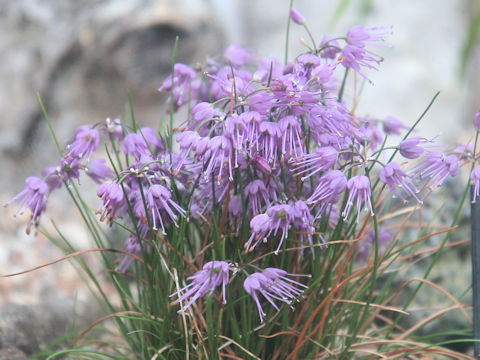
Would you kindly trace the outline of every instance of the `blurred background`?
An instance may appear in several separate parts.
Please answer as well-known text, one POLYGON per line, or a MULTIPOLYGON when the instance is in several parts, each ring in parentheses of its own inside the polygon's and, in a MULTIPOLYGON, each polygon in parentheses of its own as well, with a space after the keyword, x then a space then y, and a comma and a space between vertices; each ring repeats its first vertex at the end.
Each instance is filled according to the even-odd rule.
MULTIPOLYGON (((105 121, 106 117, 124 117, 129 92, 133 99, 137 121, 157 128, 165 118, 165 100, 157 90, 170 70, 175 36, 179 36, 177 61, 189 64, 205 61, 208 56, 219 54, 230 42, 242 45, 255 52, 255 57, 274 56, 283 61, 290 0, 62 0, 0 0, 0 149, 3 172, 0 181, 0 200, 3 204, 23 188, 24 177, 41 174, 42 169, 57 163, 57 154, 38 102, 37 93, 41 96, 60 140, 65 143, 78 125, 105 121)), ((480 1, 476 0, 335 0, 296 0, 293 5, 304 13, 311 30, 318 43, 324 35, 341 36, 353 25, 391 26, 394 34, 386 40, 392 46, 375 49, 386 59, 378 72, 369 72, 373 85, 366 83, 360 99, 359 113, 379 118, 393 115, 407 124, 413 124, 438 90, 440 96, 419 127, 418 134, 428 137, 440 135, 444 143, 466 142, 473 136, 472 118, 480 106, 480 1)), ((9 303, 31 305, 84 296, 78 293, 80 281, 67 263, 10 279, 0 279, 0 306, 9 303)), ((25 236, 24 231, 27 215, 13 220, 14 205, 0 214, 0 273, 11 273, 58 258, 61 254, 42 236, 25 236)), ((87 234, 65 209, 72 207, 64 197, 52 198, 48 214, 70 232, 78 248, 90 247, 87 234)), ((303 49, 299 39, 308 37, 302 27, 291 24, 289 59, 303 49)))

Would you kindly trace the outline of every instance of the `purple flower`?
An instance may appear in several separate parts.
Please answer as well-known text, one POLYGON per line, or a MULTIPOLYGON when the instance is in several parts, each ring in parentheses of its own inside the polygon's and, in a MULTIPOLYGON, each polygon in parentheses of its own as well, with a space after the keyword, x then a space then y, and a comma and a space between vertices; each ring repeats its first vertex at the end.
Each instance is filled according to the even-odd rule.
POLYGON ((400 142, 399 147, 400 154, 404 157, 408 159, 415 159, 421 156, 425 152, 424 147, 420 146, 420 144, 426 144, 432 141, 421 137, 413 137, 404 140, 400 142))
POLYGON ((225 288, 229 281, 229 263, 222 261, 212 261, 206 263, 200 271, 189 277, 186 279, 191 281, 188 285, 176 292, 170 295, 170 297, 183 293, 174 303, 179 303, 189 298, 191 299, 177 312, 183 312, 195 302, 199 298, 211 295, 217 286, 222 285, 223 301, 224 305, 226 302, 226 293, 225 288))
POLYGON ((144 139, 148 147, 152 152, 157 153, 161 151, 165 150, 164 145, 162 141, 158 135, 157 131, 149 127, 142 127, 140 130, 140 134, 144 139))
POLYGON ((144 155, 148 154, 148 148, 143 137, 139 134, 133 133, 126 136, 123 141, 122 145, 122 149, 124 153, 128 155, 132 155, 136 160, 140 159, 144 155))
MULTIPOLYGON (((125 248, 126 252, 136 255, 140 254, 141 252, 141 246, 138 239, 135 235, 132 234, 126 239, 125 244, 125 248)), ((135 259, 133 257, 125 255, 120 262, 118 266, 117 266, 115 270, 120 273, 124 273, 128 270, 135 259)))
POLYGON ((282 76, 282 66, 276 58, 272 57, 266 57, 261 60, 257 70, 253 76, 254 81, 264 82, 268 80, 270 76, 272 80, 282 76))
POLYGON ((301 128, 301 123, 296 117, 292 116, 286 116, 279 120, 278 124, 279 124, 282 134, 281 138, 282 146, 281 152, 283 161, 284 156, 287 155, 287 160, 294 156, 296 159, 304 154, 303 135, 301 128))
POLYGON ((247 51, 244 47, 240 46, 241 45, 232 44, 225 50, 224 54, 231 62, 234 67, 238 67, 243 65, 247 63, 248 59, 250 58, 251 52, 247 51))
POLYGON ((474 121, 473 121, 475 129, 478 131, 480 131, 480 111, 479 111, 475 114, 474 118, 474 121))
POLYGON ((313 175, 321 171, 327 170, 333 167, 336 163, 338 159, 338 153, 336 149, 330 146, 325 146, 317 149, 314 153, 306 154, 298 161, 293 164, 297 167, 293 170, 295 171, 295 176, 297 176, 307 172, 311 172, 306 176, 304 176, 300 179, 303 181, 313 175), (302 169, 301 172, 297 170, 302 169))
POLYGON ((362 73, 361 67, 377 70, 376 66, 371 63, 379 64, 383 59, 383 58, 370 52, 366 50, 362 47, 358 47, 350 45, 348 45, 343 48, 342 55, 338 58, 341 60, 341 64, 346 68, 351 68, 364 78, 369 80, 363 72, 362 73))
POLYGON ((383 123, 383 129, 386 134, 392 134, 397 135, 401 134, 401 130, 403 129, 407 129, 408 127, 404 125, 401 121, 396 118, 389 116, 387 117, 386 117, 383 123))
POLYGON ((178 217, 175 213, 174 215, 174 210, 181 215, 185 217, 187 213, 178 204, 171 199, 171 192, 162 185, 156 184, 151 186, 146 192, 145 197, 146 204, 151 216, 153 228, 154 230, 158 230, 158 226, 159 224, 163 234, 165 234, 165 222, 162 215, 163 213, 167 213, 172 222, 178 227, 177 221, 178 217))
POLYGON ((248 206, 247 210, 248 214, 252 215, 256 215, 261 212, 263 207, 262 204, 269 205, 270 201, 268 192, 263 181, 257 179, 245 186, 244 191, 245 196, 248 200, 248 206))
POLYGON ((105 159, 92 159, 85 167, 86 174, 96 182, 96 183, 101 184, 104 180, 108 178, 112 178, 114 175, 113 171, 107 165, 105 159))
POLYGON ((80 170, 83 168, 79 158, 73 157, 67 155, 60 159, 59 173, 62 179, 67 182, 73 179, 79 179, 80 175, 80 170))
POLYGON ((97 196, 101 198, 102 202, 101 207, 97 210, 96 214, 101 214, 100 221, 104 221, 108 217, 108 222, 111 227, 114 219, 118 216, 117 214, 123 212, 125 208, 126 204, 124 200, 124 193, 122 187, 118 183, 114 182, 106 182, 101 184, 97 191, 97 196))
POLYGON ((76 158, 84 160, 88 159, 91 155, 98 147, 100 140, 100 136, 97 130, 92 129, 88 126, 82 126, 75 131, 75 138, 73 142, 66 147, 69 151, 66 156, 72 158, 76 158))
POLYGON ((297 9, 292 7, 290 10, 290 17, 294 23, 301 25, 305 24, 306 20, 306 19, 302 13, 297 9))
POLYGON ((379 45, 378 42, 383 42, 387 35, 391 34, 391 30, 387 30, 387 28, 383 27, 376 27, 366 28, 361 25, 356 25, 351 28, 347 33, 347 43, 356 47, 362 48, 369 44, 379 45))
POLYGON ((206 160, 207 164, 204 174, 205 180, 210 180, 211 173, 216 171, 216 178, 219 185, 223 175, 223 168, 227 162, 228 169, 229 181, 233 181, 233 170, 234 166, 232 163, 232 148, 231 143, 227 137, 223 136, 216 136, 208 140, 208 151, 205 153, 204 158, 206 160))
POLYGON ((281 237, 275 253, 277 255, 284 241, 288 235, 288 231, 294 218, 294 214, 293 210, 290 205, 283 204, 279 204, 273 206, 268 209, 267 213, 270 219, 270 233, 272 233, 275 237, 280 229, 282 232, 281 237))
POLYGON ((120 141, 123 137, 123 131, 121 123, 121 121, 118 117, 113 120, 109 119, 111 118, 106 118, 106 120, 105 124, 103 128, 104 132, 108 135, 110 135, 115 139, 120 141))
POLYGON ((53 191, 54 189, 58 189, 62 187, 62 180, 59 173, 59 167, 57 166, 46 167, 42 172, 42 176, 44 177, 44 181, 47 183, 49 192, 53 191))
POLYGON ((266 214, 260 214, 253 217, 250 222, 251 235, 245 246, 247 252, 253 251, 253 249, 257 246, 260 241, 265 240, 266 242, 266 238, 270 232, 271 221, 270 217, 266 214), (252 243, 253 241, 256 241, 252 244, 252 243))
POLYGON ((340 52, 341 52, 341 49, 339 44, 337 40, 328 35, 325 35, 322 39, 321 43, 320 44, 320 55, 322 58, 331 59, 335 59, 340 52))
MULTIPOLYGON (((375 246, 375 230, 371 230, 361 241, 362 241, 358 248, 357 253, 355 260, 364 260, 368 259, 368 257, 373 246, 375 246)), ((378 243, 380 247, 386 246, 391 239, 392 239, 392 235, 389 231, 382 227, 378 235, 378 243)))
POLYGON ((470 178, 474 183, 474 187, 473 198, 472 202, 475 203, 478 196, 480 196, 480 164, 473 169, 473 170, 470 176, 470 178))
POLYGON ((260 122, 260 133, 262 134, 258 142, 264 156, 268 161, 272 168, 275 169, 277 160, 277 153, 279 141, 280 141, 282 136, 282 132, 278 123, 268 121, 260 122))
POLYGON ((263 309, 258 296, 260 294, 278 311, 280 310, 274 300, 278 300, 287 304, 293 308, 291 305, 294 301, 297 301, 307 287, 307 286, 289 278, 286 276, 310 276, 308 275, 290 274, 283 270, 275 268, 268 268, 260 272, 254 273, 248 276, 244 282, 243 286, 246 292, 251 295, 257 306, 258 312, 259 312, 260 322, 263 322, 266 315, 263 309))
POLYGON ((320 64, 313 69, 312 69, 311 73, 312 77, 316 78, 322 85, 327 84, 332 78, 335 69, 332 65, 323 63, 324 64, 320 64))
POLYGON ((162 85, 159 89, 159 91, 165 91, 170 93, 170 97, 173 97, 173 102, 176 109, 185 104, 189 97, 195 94, 189 94, 189 90, 191 89, 191 84, 192 80, 196 75, 195 71, 187 65, 180 63, 176 63, 174 67, 173 81, 171 75, 166 78, 162 85), (173 86, 173 94, 172 91, 172 84, 173 86))
POLYGON ((334 203, 338 201, 340 196, 345 190, 347 186, 347 180, 342 172, 338 170, 332 170, 327 172, 320 178, 316 188, 312 194, 307 201, 308 204, 313 204, 318 205, 334 203))
POLYGON ((191 111, 191 117, 188 123, 189 124, 188 129, 191 130, 196 130, 200 136, 207 136, 210 130, 211 125, 215 118, 221 117, 222 113, 211 104, 206 102, 200 102, 193 107, 191 111))
POLYGON ((267 160, 264 157, 257 154, 255 154, 255 156, 253 158, 253 163, 258 170, 265 174, 270 174, 272 173, 272 169, 269 164, 267 160))
POLYGON ((449 175, 453 177, 458 174, 459 168, 458 157, 455 155, 451 155, 445 156, 442 152, 436 151, 438 152, 431 152, 427 153, 420 163, 418 163, 412 171, 413 177, 422 180, 428 179, 430 189, 432 189, 441 185, 449 175))
MULTIPOLYGON (((396 187, 400 187, 407 196, 408 197, 413 197, 421 204, 422 202, 417 196, 418 191, 408 175, 404 172, 396 162, 391 162, 384 167, 381 171, 379 175, 380 179, 389 187, 390 191, 394 192, 396 187)), ((398 192, 399 197, 404 201, 407 200, 398 192)))
POLYGON ((373 217, 373 210, 371 202, 371 196, 370 181, 368 177, 364 176, 354 176, 348 180, 347 185, 349 190, 349 194, 345 208, 342 215, 345 218, 347 218, 354 204, 356 198, 357 222, 359 221, 360 215, 362 208, 362 202, 368 207, 373 217))
POLYGON ((19 208, 13 216, 16 216, 23 213, 24 209, 28 207, 31 211, 31 217, 26 229, 26 233, 29 234, 32 226, 37 227, 39 222, 40 215, 45 211, 46 207, 48 186, 46 182, 37 177, 28 177, 25 181, 26 187, 6 204, 5 206, 9 206, 12 202, 19 201, 19 208))
POLYGON ((234 218, 241 219, 243 214, 242 211, 243 211, 242 200, 241 196, 237 195, 231 197, 228 207, 229 212, 234 218))
MULTIPOLYGON (((315 232, 315 229, 313 225, 314 217, 312 216, 309 208, 305 202, 301 200, 297 200, 292 204, 291 202, 291 207, 294 219, 293 222, 295 231, 295 235, 299 240, 301 244, 307 244, 311 246, 311 252, 314 257, 315 254, 313 246, 313 236, 315 232)), ((303 249, 302 252, 303 255, 303 249)))

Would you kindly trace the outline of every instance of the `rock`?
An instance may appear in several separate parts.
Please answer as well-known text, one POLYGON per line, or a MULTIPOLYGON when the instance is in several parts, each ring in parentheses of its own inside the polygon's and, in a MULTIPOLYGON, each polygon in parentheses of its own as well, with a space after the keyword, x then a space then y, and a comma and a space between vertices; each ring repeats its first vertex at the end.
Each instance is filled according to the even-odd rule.
POLYGON ((41 96, 59 139, 63 145, 72 135, 73 129, 81 124, 103 122, 106 117, 124 117, 125 105, 131 92, 134 101, 136 116, 139 122, 157 127, 162 118, 162 99, 157 90, 171 69, 175 37, 179 36, 177 61, 192 64, 198 61, 204 61, 207 55, 218 53, 223 46, 223 41, 216 28, 214 19, 207 13, 205 5, 187 6, 183 2, 175 3, 164 1, 145 2, 141 0, 126 2, 119 0, 100 1, 96 0, 54 2, 43 0, 20 0, 0 3, 0 50, 3 56, 0 66, 0 109, 3 115, 0 124, 0 151, 4 159, 4 166, 12 170, 0 178, 0 184, 10 188, 26 176, 39 174, 43 168, 56 164, 55 157, 58 153, 38 102, 37 91, 41 96))
POLYGON ((0 348, 5 349, 17 349, 21 351, 26 355, 30 355, 43 349, 59 336, 66 333, 68 325, 70 321, 71 312, 66 309, 62 304, 55 304, 55 306, 41 305, 31 307, 20 305, 11 304, 0 309, 0 348))
POLYGON ((7 346, 8 347, 4 347, 0 348, 0 360, 26 360, 28 359, 24 352, 15 347, 7 346))

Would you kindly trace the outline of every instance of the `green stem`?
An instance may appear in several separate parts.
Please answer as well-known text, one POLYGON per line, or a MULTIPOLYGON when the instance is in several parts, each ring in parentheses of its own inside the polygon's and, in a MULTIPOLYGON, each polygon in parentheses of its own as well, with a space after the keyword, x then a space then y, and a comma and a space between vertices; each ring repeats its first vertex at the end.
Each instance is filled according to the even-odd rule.
MULTIPOLYGON (((289 44, 289 39, 291 20, 290 15, 288 17, 286 30, 286 34, 285 53, 285 60, 284 58, 285 66, 288 62, 288 58, 289 44)), ((295 0, 290 0, 289 11, 290 14, 290 9, 293 7, 293 1, 295 0)))

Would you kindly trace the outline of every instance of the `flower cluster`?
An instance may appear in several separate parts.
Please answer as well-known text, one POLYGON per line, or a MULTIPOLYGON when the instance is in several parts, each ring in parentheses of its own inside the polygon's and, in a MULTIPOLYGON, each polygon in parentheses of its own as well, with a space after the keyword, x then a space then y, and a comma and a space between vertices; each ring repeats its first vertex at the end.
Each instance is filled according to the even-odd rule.
MULTIPOLYGON (((425 187, 438 187, 449 177, 455 176, 465 158, 457 152, 430 151, 434 141, 417 137, 403 138, 394 148, 406 161, 382 163, 386 136, 397 136, 407 127, 393 116, 384 119, 362 118, 350 110, 339 84, 345 68, 367 78, 368 71, 377 68, 382 59, 370 49, 373 44, 382 46, 389 29, 355 26, 342 38, 325 37, 309 51, 283 66, 273 57, 254 62, 254 54, 237 45, 228 46, 222 57, 212 59, 201 69, 194 69, 185 64, 176 63, 171 74, 159 89, 167 94, 171 109, 188 108, 188 117, 164 136, 151 128, 130 129, 118 119, 77 129, 58 165, 44 170, 43 178, 29 177, 25 188, 8 203, 19 201, 21 210, 31 208, 31 220, 26 231, 37 226, 51 191, 78 179, 82 171, 100 184, 97 193, 100 203, 96 214, 111 226, 117 221, 131 230, 124 244, 128 252, 139 254, 162 236, 168 237, 183 223, 208 224, 221 213, 221 222, 228 242, 225 258, 205 263, 200 271, 187 278, 190 283, 172 294, 184 311, 198 299, 211 295, 221 284, 224 303, 235 254, 241 254, 244 262, 261 253, 276 255, 285 250, 296 248, 299 258, 320 256, 331 238, 325 232, 364 221, 375 215, 375 175, 389 191, 403 200, 421 202, 420 193, 425 187), (115 164, 91 158, 104 140, 119 155, 115 164)), ((290 278, 295 275, 281 269, 268 267, 245 277, 243 288, 254 299, 262 322, 266 316, 259 295, 278 310, 277 301, 290 305, 301 297, 307 286, 290 278)), ((480 192, 480 171, 477 166, 471 175, 475 185, 475 201, 480 192)), ((291 9, 291 18, 297 24, 306 25, 305 17, 296 9, 291 9)), ((125 257, 116 270, 127 271, 133 260, 125 257)), ((376 236, 382 241, 388 236, 382 233, 376 236)))

